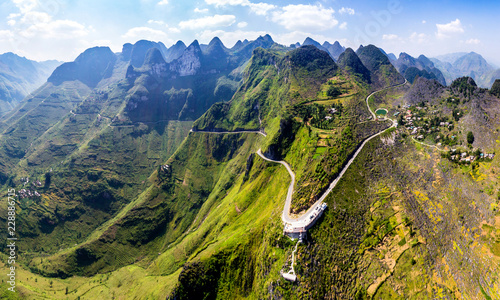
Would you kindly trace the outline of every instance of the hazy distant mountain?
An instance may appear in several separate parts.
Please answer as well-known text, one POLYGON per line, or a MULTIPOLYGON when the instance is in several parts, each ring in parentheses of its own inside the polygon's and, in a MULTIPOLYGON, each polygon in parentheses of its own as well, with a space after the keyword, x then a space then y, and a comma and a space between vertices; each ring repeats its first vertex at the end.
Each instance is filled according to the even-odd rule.
POLYGON ((391 53, 387 53, 384 49, 380 48, 379 49, 380 51, 387 56, 390 61, 390 62, 394 64, 394 63, 397 59, 398 58, 394 55, 396 54, 391 53))
POLYGON ((436 56, 435 58, 443 62, 446 62, 452 64, 459 58, 467 54, 467 52, 455 52, 457 53, 452 53, 436 56))
POLYGON ((442 73, 439 69, 435 68, 434 64, 425 56, 421 55, 417 58, 415 58, 404 52, 400 54, 399 58, 395 61, 393 63, 396 68, 410 83, 414 82, 415 78, 419 77, 423 77, 427 79, 433 79, 437 81, 443 85, 446 85, 446 80, 442 73))
POLYGON ((464 76, 468 76, 474 79, 478 86, 488 88, 492 85, 495 79, 500 78, 500 70, 497 70, 491 65, 480 55, 474 52, 468 53, 455 53, 444 55, 431 59, 435 65, 443 74, 446 79, 447 84, 451 84, 454 79, 464 76))
MULTIPOLYGON (((47 81, 57 85, 59 85, 66 81, 71 81, 78 80, 89 87, 96 87, 97 85, 102 79, 111 77, 116 60, 116 56, 109 47, 96 47, 88 49, 77 57, 74 62, 65 63, 58 67, 48 79, 47 81)), ((141 65, 144 60, 144 56, 141 59, 141 65)), ((136 55, 136 62, 139 60, 136 55)), ((134 57, 134 52, 132 52, 132 57, 134 57)))
POLYGON ((130 61, 133 66, 138 67, 142 66, 143 63, 147 52, 148 52, 148 50, 154 47, 158 48, 162 53, 164 56, 167 49, 162 42, 157 43, 153 42, 144 40, 141 40, 136 43, 133 46, 131 53, 130 61))
POLYGON ((307 37, 302 44, 302 46, 311 45, 312 45, 319 49, 327 52, 328 53, 329 53, 328 49, 327 49, 324 47, 318 42, 309 37, 307 37))
POLYGON ((244 46, 234 54, 237 56, 240 57, 251 57, 253 50, 259 47, 266 49, 271 47, 271 46, 275 44, 275 43, 272 38, 269 34, 264 35, 266 36, 259 36, 256 40, 252 41, 244 40, 243 43, 244 46))
POLYGON ((165 55, 165 60, 166 62, 170 62, 176 59, 182 55, 183 51, 187 48, 183 41, 179 41, 171 47, 166 50, 165 55))
POLYGON ((240 40, 238 40, 235 44, 230 50, 232 51, 236 51, 240 49, 244 46, 243 42, 240 40))
POLYGON ((474 78, 475 77, 470 75, 478 75, 487 73, 493 71, 494 69, 482 56, 476 53, 472 52, 457 59, 452 65, 461 73, 470 76, 474 78))
POLYGON ((347 49, 341 45, 338 41, 335 41, 334 44, 330 44, 329 42, 325 41, 322 46, 327 49, 331 56, 336 60, 338 60, 340 55, 347 49))
POLYGON ((500 69, 498 69, 491 72, 486 76, 485 81, 484 83, 486 88, 493 85, 499 78, 500 80, 500 69))
POLYGON ((0 114, 10 111, 17 103, 44 83, 56 67, 62 63, 58 61, 52 61, 38 62, 30 60, 12 53, 6 53, 1 55, 0 56, 0 114))
MULTIPOLYGON (((307 37, 302 44, 302 46, 308 45, 312 45, 321 50, 325 51, 330 54, 331 57, 336 61, 339 57, 341 53, 345 51, 345 47, 341 46, 339 42, 337 40, 334 44, 330 44, 330 43, 325 41, 322 46, 319 42, 318 42, 309 37, 307 37)), ((297 48, 301 46, 299 45, 301 44, 297 43, 294 45, 296 49, 297 48)))

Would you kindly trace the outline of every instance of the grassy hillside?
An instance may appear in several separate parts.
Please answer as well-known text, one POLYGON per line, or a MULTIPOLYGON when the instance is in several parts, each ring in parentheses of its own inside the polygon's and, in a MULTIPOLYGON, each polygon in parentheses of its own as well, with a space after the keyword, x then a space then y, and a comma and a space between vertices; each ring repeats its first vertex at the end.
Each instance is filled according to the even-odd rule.
MULTIPOLYGON (((149 95, 159 79, 143 70, 133 70, 142 74, 102 94, 91 94, 38 140, 16 167, 34 179, 39 176, 43 197, 18 201, 20 222, 25 225, 20 251, 19 289, 25 299, 53 298, 58 299, 132 298, 147 299, 375 299, 478 298, 494 298, 499 294, 498 207, 498 158, 478 159, 472 162, 452 160, 452 148, 469 153, 493 153, 497 150, 499 100, 464 77, 447 88, 421 78, 411 85, 388 89, 369 98, 371 109, 386 108, 391 119, 397 111, 400 125, 369 141, 326 200, 328 208, 297 248, 295 270, 299 281, 292 283, 282 279, 280 272, 289 270, 295 242, 283 235, 281 215, 291 176, 282 165, 262 160, 255 152, 261 147, 266 156, 288 161, 297 178, 291 209, 296 214, 308 208, 333 180, 364 139, 391 126, 391 121, 373 120, 364 100, 370 91, 400 82, 401 77, 391 69, 383 76, 384 62, 375 57, 362 59, 371 74, 380 74, 371 86, 350 68, 339 69, 327 54, 310 46, 287 52, 258 49, 244 71, 242 84, 230 102, 216 104, 194 124, 194 132, 187 133, 191 122, 159 122, 155 106, 134 121, 127 109, 131 97, 149 95), (255 132, 219 133, 211 131, 263 130, 267 136, 255 132), (45 157, 46 148, 60 154, 45 157), (474 135, 474 141, 467 142, 468 131, 474 135), (414 138, 413 126, 422 138, 414 138)), ((189 91, 175 87, 163 99, 189 98, 189 91)), ((0 293, 6 293, 7 284, 2 283, 0 293)), ((6 215, 5 205, 1 205, 0 216, 6 215)), ((19 189, 22 182, 13 180, 19 189)))
POLYGON ((397 71, 394 67, 390 62, 387 56, 382 53, 379 48, 373 45, 369 45, 364 47, 362 46, 355 52, 363 64, 370 72, 371 84, 372 88, 380 89, 386 86, 393 85, 404 82, 404 77, 400 74, 397 71))
POLYGON ((280 116, 287 107, 295 103, 316 97, 320 85, 335 74, 337 69, 336 65, 326 52, 319 50, 313 46, 306 46, 286 53, 279 51, 267 50, 260 48, 255 50, 251 60, 244 72, 245 82, 229 103, 219 103, 211 107, 204 116, 195 122, 194 129, 199 130, 225 131, 230 130, 257 130, 271 125, 273 119, 280 116))

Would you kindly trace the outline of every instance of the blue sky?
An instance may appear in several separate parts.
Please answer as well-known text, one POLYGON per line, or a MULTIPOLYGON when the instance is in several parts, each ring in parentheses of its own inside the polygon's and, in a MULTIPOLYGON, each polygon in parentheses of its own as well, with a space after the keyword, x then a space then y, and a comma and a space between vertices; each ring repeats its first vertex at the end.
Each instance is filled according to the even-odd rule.
POLYGON ((286 44, 302 42, 308 35, 321 43, 325 41, 333 42, 337 40, 343 45, 357 49, 360 44, 374 44, 398 55, 403 51, 415 56, 422 54, 430 57, 451 52, 465 52, 476 51, 493 63, 500 66, 500 40, 495 31, 500 25, 498 14, 500 10, 500 2, 480 0, 473 1, 455 0, 432 1, 428 0, 373 0, 369 1, 353 0, 287 1, 255 0, 117 0, 4 0, 0 5, 0 53, 10 51, 35 60, 56 59, 70 61, 87 48, 95 46, 109 46, 118 53, 124 43, 145 39, 161 41, 168 47, 180 39, 189 44, 195 39, 202 43, 207 43, 216 35, 230 48, 239 39, 253 39, 268 32, 278 43, 286 44))

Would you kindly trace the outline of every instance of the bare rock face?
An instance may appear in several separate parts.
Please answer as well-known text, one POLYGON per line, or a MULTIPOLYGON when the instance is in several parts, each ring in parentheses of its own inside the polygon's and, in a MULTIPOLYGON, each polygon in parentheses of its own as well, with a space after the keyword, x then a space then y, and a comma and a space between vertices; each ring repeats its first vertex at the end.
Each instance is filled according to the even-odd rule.
POLYGON ((167 64, 163 58, 163 57, 159 49, 155 48, 151 48, 148 52, 145 59, 144 65, 148 67, 149 69, 149 74, 154 76, 157 77, 165 77, 167 74, 167 64))
POLYGON ((177 60, 170 65, 170 70, 176 73, 180 76, 186 76, 195 75, 201 66, 201 62, 200 58, 202 54, 200 47, 196 39, 184 52, 177 60))

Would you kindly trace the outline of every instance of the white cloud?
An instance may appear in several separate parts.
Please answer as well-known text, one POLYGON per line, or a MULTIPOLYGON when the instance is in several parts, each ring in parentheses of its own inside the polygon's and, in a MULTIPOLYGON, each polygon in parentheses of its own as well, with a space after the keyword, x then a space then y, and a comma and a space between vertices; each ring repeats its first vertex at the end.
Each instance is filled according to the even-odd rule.
POLYGON ((10 20, 11 19, 17 18, 21 16, 21 14, 11 13, 10 13, 7 18, 10 20))
POLYGON ((152 20, 148 20, 148 22, 147 23, 151 25, 152 24, 163 26, 167 26, 167 24, 166 23, 162 21, 152 20))
POLYGON ((229 5, 235 6, 236 5, 246 5, 250 2, 247 0, 205 0, 206 3, 210 5, 214 5, 217 7, 219 7, 229 5))
POLYGON ((256 3, 251 2, 248 0, 205 0, 206 3, 210 5, 214 5, 217 7, 221 7, 229 5, 232 6, 236 6, 238 5, 251 8, 250 9, 250 11, 258 15, 267 15, 268 12, 276 8, 276 6, 272 4, 262 2, 256 3))
POLYGON ((9 30, 0 30, 0 40, 6 41, 7 40, 13 37, 13 33, 9 30))
POLYGON ((27 24, 31 24, 35 25, 41 23, 47 23, 51 21, 52 17, 48 14, 43 12, 31 11, 26 13, 25 13, 20 20, 21 23, 27 24))
POLYGON ((353 15, 355 14, 355 10, 351 8, 342 7, 339 11, 340 14, 344 14, 353 15))
POLYGON ((37 60, 55 59, 71 61, 80 53, 87 48, 95 45, 90 45, 88 40, 90 33, 94 32, 92 27, 80 23, 74 20, 57 18, 62 7, 61 1, 17 0, 6 0, 12 3, 19 10, 9 14, 6 18, 6 22, 10 26, 10 30, 0 30, 0 40, 2 47, 2 51, 8 51, 37 60))
POLYGON ((210 27, 226 27, 231 25, 235 23, 236 17, 233 15, 220 15, 216 14, 216 15, 196 19, 192 19, 185 21, 181 21, 178 26, 182 29, 192 29, 192 30, 205 28, 210 27))
POLYGON ((249 24, 246 22, 239 22, 237 25, 238 28, 243 28, 247 26, 249 24))
POLYGON ((428 41, 428 38, 426 34, 422 33, 413 32, 410 36, 409 38, 410 42, 418 44, 420 44, 424 43, 428 41))
POLYGON ((162 0, 158 2, 157 5, 162 5, 160 6, 164 5, 168 5, 168 0, 162 0))
POLYGON ((148 20, 148 22, 147 23, 151 25, 156 25, 161 26, 167 28, 167 31, 171 33, 180 33, 180 30, 178 28, 167 26, 169 25, 162 21, 152 20, 148 20))
POLYGON ((168 30, 170 33, 180 33, 181 31, 181 30, 175 27, 169 27, 168 30))
POLYGON ((248 6, 249 6, 251 11, 256 14, 259 15, 267 15, 268 12, 276 8, 276 6, 271 4, 260 2, 262 3, 249 3, 248 6))
POLYGON ((456 18, 456 20, 446 24, 436 24, 437 29, 437 33, 436 34, 437 38, 446 38, 451 36, 451 35, 463 33, 464 31, 460 20, 456 18))
MULTIPOLYGON (((51 13, 57 13, 59 7, 55 6, 50 6, 44 7, 42 12, 38 10, 38 0, 11 0, 19 9, 21 13, 11 13, 8 17, 8 23, 16 34, 25 39, 42 38, 53 39, 77 39, 88 35, 91 30, 92 29, 72 20, 62 19, 53 19, 51 13)), ((22 42, 27 42, 26 39, 22 42)))
POLYGON ((343 22, 343 23, 339 25, 339 29, 345 30, 346 28, 347 30, 347 22, 343 22))
POLYGON ((390 40, 395 40, 399 39, 398 35, 392 34, 384 34, 382 37, 383 40, 387 40, 392 41, 390 40))
POLYGON ((325 8, 321 5, 306 5, 301 4, 297 5, 288 5, 284 7, 279 11, 273 11, 272 20, 289 30, 308 31, 323 31, 332 28, 338 24, 338 22, 334 17, 334 10, 330 8, 325 8))
POLYGON ((136 27, 129 29, 122 37, 129 40, 138 39, 143 39, 156 41, 162 39, 164 39, 168 36, 165 32, 147 27, 136 27))
POLYGON ((12 0, 12 1, 19 9, 23 14, 33 10, 37 7, 37 0, 12 0))
POLYGON ((92 45, 89 47, 102 46, 108 46, 112 44, 112 41, 110 40, 104 39, 102 40, 95 40, 91 41, 90 45, 92 45))
POLYGON ((75 38, 83 37, 88 35, 89 31, 85 26, 75 21, 67 20, 56 20, 49 23, 42 29, 41 33, 45 35, 45 37, 52 38, 70 39, 75 38))
POLYGON ((422 24, 426 24, 428 22, 426 20, 422 20, 422 24))
POLYGON ((477 45, 481 43, 482 42, 478 39, 470 39, 465 41, 466 44, 477 45))
POLYGON ((208 8, 203 9, 195 8, 194 11, 196 13, 208 13, 209 9, 208 11, 208 8))

